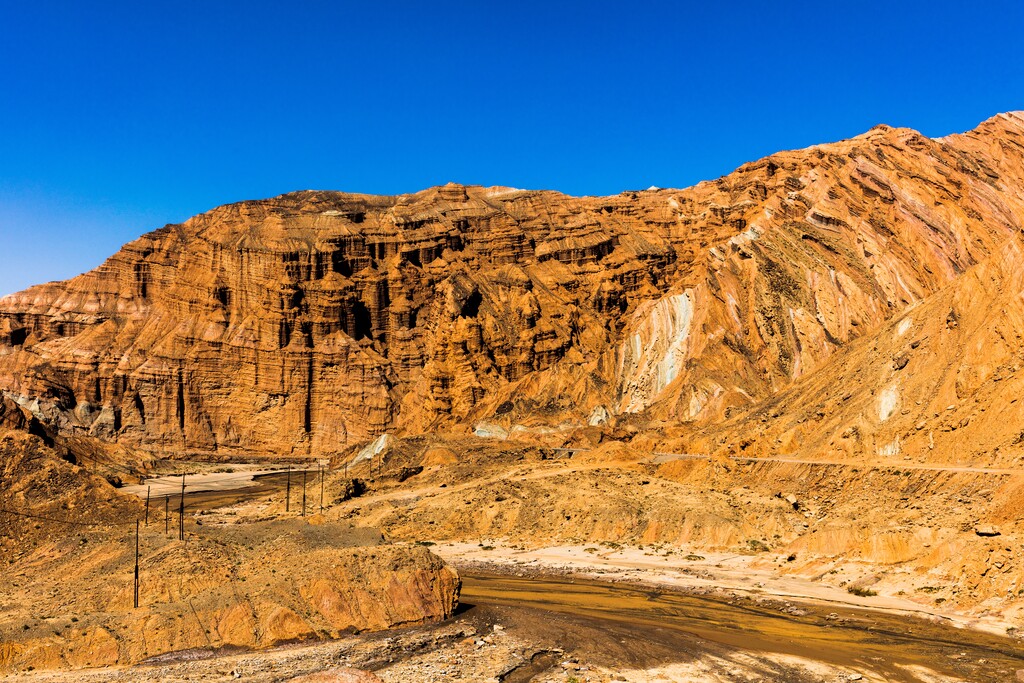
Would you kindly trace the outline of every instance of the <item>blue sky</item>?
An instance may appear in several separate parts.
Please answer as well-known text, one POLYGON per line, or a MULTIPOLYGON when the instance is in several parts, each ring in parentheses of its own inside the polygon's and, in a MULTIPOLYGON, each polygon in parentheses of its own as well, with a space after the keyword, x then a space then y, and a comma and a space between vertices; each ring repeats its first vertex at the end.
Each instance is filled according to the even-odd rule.
POLYGON ((190 2, 0 2, 0 294, 89 270, 131 238, 223 203, 310 188, 386 193, 408 192, 445 182, 555 189, 574 194, 610 194, 649 186, 680 187, 724 174, 744 162, 778 151, 856 135, 878 123, 909 126, 933 136, 966 130, 997 112, 1024 108, 1024 2, 689 2, 685 3, 535 2, 190 2))

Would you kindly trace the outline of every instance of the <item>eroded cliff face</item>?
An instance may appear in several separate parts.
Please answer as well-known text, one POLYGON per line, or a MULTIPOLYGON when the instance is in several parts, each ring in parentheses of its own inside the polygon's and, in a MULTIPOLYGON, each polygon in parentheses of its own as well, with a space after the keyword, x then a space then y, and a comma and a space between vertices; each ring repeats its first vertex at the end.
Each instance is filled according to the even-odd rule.
POLYGON ((972 268, 946 288, 908 308, 871 335, 850 344, 820 369, 750 412, 704 430, 691 441, 699 451, 752 455, 788 454, 829 459, 900 462, 911 460, 1019 468, 1024 462, 1024 407, 1019 400, 1024 387, 1024 297, 1024 240, 1015 236, 996 254, 972 268))
POLYGON ((482 421, 504 431, 628 421, 684 423, 697 430, 774 398, 855 341, 873 333, 1015 240, 1024 210, 1024 118, 1017 113, 997 116, 970 133, 932 140, 906 129, 879 127, 848 141, 777 154, 692 188, 577 198, 546 192, 450 185, 396 198, 310 191, 225 206, 131 242, 98 269, 66 282, 41 285, 0 300, 0 389, 56 429, 155 450, 326 455, 383 432, 470 428, 482 421))

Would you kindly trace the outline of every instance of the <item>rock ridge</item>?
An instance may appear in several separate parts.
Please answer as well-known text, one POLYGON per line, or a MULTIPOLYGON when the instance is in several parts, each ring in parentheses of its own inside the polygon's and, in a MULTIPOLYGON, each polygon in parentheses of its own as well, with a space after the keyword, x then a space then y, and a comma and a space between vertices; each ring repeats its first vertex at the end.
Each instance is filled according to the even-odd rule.
POLYGON ((0 299, 0 391, 54 431, 163 452, 327 456, 388 431, 468 430, 485 420, 504 429, 560 429, 597 423, 679 424, 698 430, 753 409, 824 366, 837 353, 947 286, 1019 234, 1024 206, 1024 115, 1012 112, 991 118, 972 131, 932 140, 910 129, 879 127, 849 140, 771 155, 718 179, 681 190, 653 189, 603 197, 572 197, 553 192, 451 184, 393 197, 310 190, 223 206, 131 241, 97 269, 65 282, 46 284, 0 299))

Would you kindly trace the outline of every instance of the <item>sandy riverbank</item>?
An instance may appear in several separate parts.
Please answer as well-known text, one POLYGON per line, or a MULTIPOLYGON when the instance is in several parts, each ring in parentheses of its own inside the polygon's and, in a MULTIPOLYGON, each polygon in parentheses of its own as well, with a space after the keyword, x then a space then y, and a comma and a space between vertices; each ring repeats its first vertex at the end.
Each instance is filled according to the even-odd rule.
POLYGON ((534 548, 488 541, 484 543, 436 543, 430 548, 456 567, 521 575, 542 574, 573 575, 613 582, 625 582, 703 592, 731 592, 752 597, 774 598, 809 603, 822 606, 853 607, 922 618, 997 635, 1006 635, 1009 629, 1021 626, 999 615, 971 615, 923 604, 898 595, 858 596, 840 587, 809 577, 773 571, 771 561, 758 556, 723 553, 687 553, 678 549, 630 546, 611 547, 607 545, 564 545, 534 548))

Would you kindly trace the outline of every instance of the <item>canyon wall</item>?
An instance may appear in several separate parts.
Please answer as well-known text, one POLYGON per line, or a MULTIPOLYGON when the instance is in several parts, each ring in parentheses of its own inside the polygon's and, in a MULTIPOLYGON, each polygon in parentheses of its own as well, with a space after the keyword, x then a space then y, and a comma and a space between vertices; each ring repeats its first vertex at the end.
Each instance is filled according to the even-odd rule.
POLYGON ((720 421, 759 409, 828 364, 838 352, 874 334, 1017 240, 1024 211, 1024 117, 1014 113, 996 116, 969 133, 932 140, 910 130, 881 126, 850 140, 769 156, 719 179, 684 190, 653 189, 605 197, 570 197, 556 193, 450 185, 393 197, 309 191, 228 205, 142 236, 92 271, 65 282, 40 285, 0 300, 0 391, 57 433, 88 436, 155 452, 326 456, 387 431, 466 430, 484 422, 502 430, 561 428, 620 421, 643 425, 680 424, 697 434, 720 421))

